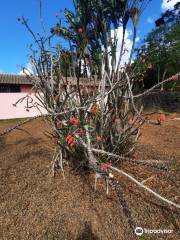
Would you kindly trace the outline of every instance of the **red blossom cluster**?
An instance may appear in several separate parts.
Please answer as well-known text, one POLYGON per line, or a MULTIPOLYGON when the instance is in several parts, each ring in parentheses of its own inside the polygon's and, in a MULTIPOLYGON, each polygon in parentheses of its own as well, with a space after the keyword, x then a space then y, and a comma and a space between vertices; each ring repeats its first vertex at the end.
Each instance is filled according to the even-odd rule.
POLYGON ((73 147, 76 143, 76 138, 72 135, 68 135, 66 139, 67 144, 71 146, 69 147, 73 147))
POLYGON ((164 114, 160 114, 159 117, 160 122, 161 121, 165 121, 165 117, 166 118, 164 114))
POLYGON ((112 166, 111 162, 106 162, 108 163, 101 163, 100 167, 102 168, 100 169, 107 169, 111 167, 112 166))
POLYGON ((72 125, 78 125, 76 126, 80 125, 80 123, 79 119, 75 118, 77 117, 72 117, 70 121, 72 125))
POLYGON ((98 109, 96 105, 94 105, 91 110, 92 113, 95 114, 97 113, 98 109))

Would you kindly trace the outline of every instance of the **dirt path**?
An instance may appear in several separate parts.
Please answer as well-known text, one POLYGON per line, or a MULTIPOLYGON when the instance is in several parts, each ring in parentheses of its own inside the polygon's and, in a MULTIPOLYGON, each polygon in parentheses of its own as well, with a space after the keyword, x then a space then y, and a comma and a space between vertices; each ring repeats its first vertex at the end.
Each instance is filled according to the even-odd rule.
MULTIPOLYGON (((31 133, 31 136, 19 130, 10 134, 0 142, 0 174, 1 179, 0 194, 0 239, 4 240, 19 239, 17 240, 36 239, 48 240, 59 239, 66 240, 80 239, 117 240, 154 239, 152 240, 170 239, 174 240, 178 239, 180 216, 176 209, 171 209, 148 193, 143 192, 128 180, 122 176, 117 176, 123 188, 128 203, 131 208, 133 217, 138 227, 150 229, 168 229, 173 230, 173 234, 146 234, 139 238, 131 231, 115 193, 111 190, 108 197, 106 196, 103 182, 98 182, 98 189, 96 193, 93 188, 94 178, 92 174, 87 175, 79 174, 67 166, 65 171, 66 177, 64 181, 60 173, 54 178, 49 178, 49 166, 52 156, 52 151, 47 145, 52 145, 42 132, 48 127, 40 120, 36 120, 32 123, 30 123, 24 128, 31 133)), ((146 184, 159 193, 173 201, 180 203, 179 193, 180 137, 180 121, 174 121, 168 120, 161 126, 146 125, 143 129, 143 133, 134 156, 136 158, 161 160, 170 166, 171 170, 166 173, 156 170, 149 170, 148 168, 122 164, 118 166, 135 176, 139 181, 151 177, 146 184)), ((0 122, 0 130, 7 126, 11 125, 15 122, 6 122, 0 122)))

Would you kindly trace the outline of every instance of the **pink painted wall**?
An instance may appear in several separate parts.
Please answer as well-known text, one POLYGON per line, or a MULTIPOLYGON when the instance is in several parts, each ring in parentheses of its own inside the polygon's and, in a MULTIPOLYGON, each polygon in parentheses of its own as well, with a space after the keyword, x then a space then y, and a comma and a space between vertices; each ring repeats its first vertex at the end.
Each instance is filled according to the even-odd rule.
MULTIPOLYGON (((26 101, 22 102, 23 103, 18 103, 16 107, 13 106, 14 103, 18 101, 18 99, 19 99, 26 96, 26 94, 24 93, 0 93, 0 119, 8 119, 21 118, 32 117, 40 114, 40 112, 35 108, 31 108, 28 113, 25 108, 26 104, 26 101)), ((35 102, 39 102, 38 101, 33 94, 29 95, 32 97, 35 102)), ((46 112, 45 110, 41 108, 42 113, 45 114, 46 112)))

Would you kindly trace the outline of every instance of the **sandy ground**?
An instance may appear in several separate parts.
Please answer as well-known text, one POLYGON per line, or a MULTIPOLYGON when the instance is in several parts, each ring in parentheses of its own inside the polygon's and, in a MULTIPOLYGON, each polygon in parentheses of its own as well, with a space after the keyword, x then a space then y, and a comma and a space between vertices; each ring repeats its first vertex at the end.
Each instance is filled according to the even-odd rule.
MULTIPOLYGON (((98 181, 98 189, 95 193, 93 186, 94 182, 94 177, 92 173, 86 174, 77 172, 69 166, 65 166, 65 180, 60 172, 53 178, 49 176, 50 164, 53 153, 53 144, 45 136, 43 131, 49 127, 41 120, 36 120, 23 127, 30 133, 30 135, 23 131, 17 130, 0 139, 0 239, 5 240, 17 239, 20 240, 33 239, 52 240, 56 239, 61 240, 77 240, 82 239, 111 240, 146 240, 150 239, 154 240, 169 239, 176 240, 180 239, 180 212, 176 209, 168 206, 148 193, 143 191, 124 177, 116 175, 123 189, 127 201, 131 209, 133 218, 137 226, 149 229, 167 229, 174 231, 170 234, 145 234, 138 238, 131 230, 125 217, 121 206, 115 193, 111 189, 109 196, 106 196, 104 182, 98 181)), ((151 176, 150 180, 146 184, 159 193, 171 200, 180 203, 179 189, 180 137, 180 121, 173 121, 168 117, 162 126, 150 125, 145 125, 142 130, 142 135, 133 156, 136 159, 156 159, 167 164, 171 169, 167 172, 127 164, 119 164, 118 167, 123 169, 141 181, 151 176)), ((6 127, 14 124, 16 120, 0 122, 0 131, 6 127)), ((158 115, 153 115, 150 117, 156 119, 158 115)))

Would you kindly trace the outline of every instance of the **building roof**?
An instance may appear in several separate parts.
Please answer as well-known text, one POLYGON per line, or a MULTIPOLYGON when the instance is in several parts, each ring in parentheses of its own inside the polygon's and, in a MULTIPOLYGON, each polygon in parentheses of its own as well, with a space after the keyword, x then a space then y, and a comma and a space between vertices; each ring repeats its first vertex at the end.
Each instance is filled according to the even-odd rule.
MULTIPOLYGON (((0 84, 13 84, 20 85, 22 84, 33 85, 32 79, 33 80, 37 80, 38 78, 34 76, 23 75, 7 74, 0 74, 0 84)), ((98 87, 99 81, 95 80, 97 81, 91 79, 87 79, 86 83, 85 81, 84 83, 83 78, 80 78, 80 85, 92 86, 97 85, 98 87)), ((71 77, 67 77, 67 81, 69 85, 76 85, 77 83, 78 82, 71 77)), ((62 83, 63 83, 62 79, 61 82, 62 83)), ((66 85, 66 81, 64 81, 65 83, 66 85)), ((107 84, 106 84, 107 86, 109 85, 107 84)))
POLYGON ((20 85, 21 84, 25 84, 32 85, 32 81, 31 81, 30 77, 26 76, 28 75, 23 75, 7 74, 0 74, 0 84, 16 84, 20 85))

